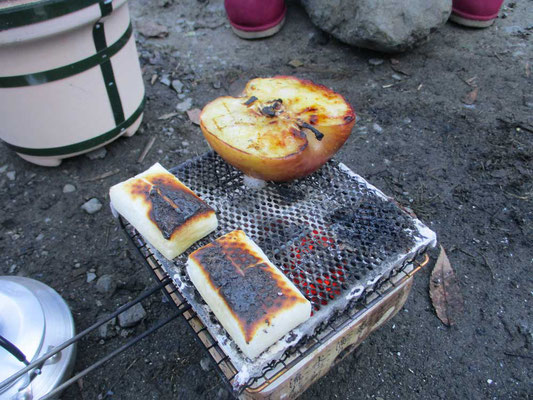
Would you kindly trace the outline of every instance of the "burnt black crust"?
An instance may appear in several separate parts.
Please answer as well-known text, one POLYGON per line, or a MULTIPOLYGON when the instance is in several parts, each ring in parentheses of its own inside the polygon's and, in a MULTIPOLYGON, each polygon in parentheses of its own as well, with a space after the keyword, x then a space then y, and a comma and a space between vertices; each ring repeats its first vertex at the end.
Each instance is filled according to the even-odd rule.
POLYGON ((152 186, 148 194, 147 199, 150 205, 149 218, 157 225, 165 239, 169 240, 175 232, 187 221, 196 216, 214 211, 207 204, 197 197, 175 184, 162 179, 154 181, 152 186))
POLYGON ((293 297, 288 295, 284 284, 280 282, 280 278, 274 275, 267 264, 260 262, 261 260, 242 247, 214 242, 197 251, 192 257, 197 261, 208 274, 208 278, 213 286, 224 300, 243 328, 246 342, 251 340, 259 324, 263 321, 270 323, 268 316, 282 308, 286 302, 294 301, 293 297))

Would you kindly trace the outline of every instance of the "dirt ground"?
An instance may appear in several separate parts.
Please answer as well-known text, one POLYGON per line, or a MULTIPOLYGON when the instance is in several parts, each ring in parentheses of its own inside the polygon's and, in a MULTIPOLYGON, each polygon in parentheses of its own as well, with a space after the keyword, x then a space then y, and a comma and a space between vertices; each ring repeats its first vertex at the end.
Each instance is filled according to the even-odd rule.
MULTIPOLYGON (((109 145, 105 157, 91 160, 84 155, 64 161, 60 167, 49 169, 28 164, 6 148, 0 146, 0 230, 1 274, 29 276, 54 287, 70 304, 78 331, 155 284, 149 273, 130 248, 108 209, 108 187, 145 169, 158 160, 167 168, 209 150, 199 129, 181 112, 167 120, 159 117, 176 111, 176 105, 191 100, 191 106, 200 108, 216 96, 238 93, 249 79, 259 76, 294 75, 326 85, 343 94, 356 110, 359 122, 336 158, 411 209, 436 232, 456 272, 466 307, 455 326, 447 328, 437 319, 428 292, 431 265, 418 273, 412 294, 401 312, 300 397, 304 399, 343 399, 444 398, 487 399, 530 398, 533 394, 533 317, 533 168, 532 1, 524 0, 508 3, 494 26, 483 30, 466 29, 449 23, 433 34, 430 41, 409 53, 392 57, 348 47, 315 28, 297 3, 290 3, 285 27, 277 36, 261 41, 242 41, 233 35, 227 24, 221 0, 130 0, 134 27, 142 29, 152 20, 168 28, 167 38, 146 38, 136 33, 146 86, 147 103, 141 130, 131 138, 120 139, 109 145), (91 216, 79 207, 90 198, 98 198, 105 207, 91 216), (165 75, 184 84, 181 95, 158 80, 165 75), (157 139, 142 164, 136 161, 151 136, 157 139), (96 282, 102 275, 111 275, 111 288, 97 290, 96 282), (471 106, 462 101, 476 89, 478 94, 471 106), (75 185, 75 191, 63 193, 65 184, 75 185), (113 173, 106 178, 92 179, 106 173, 113 173)), ((67 390, 63 399, 224 399, 230 397, 184 322, 178 319, 67 390)), ((98 331, 81 341, 75 368, 78 372, 172 311, 159 293, 143 303, 148 316, 133 329, 111 329, 103 339, 98 331)))

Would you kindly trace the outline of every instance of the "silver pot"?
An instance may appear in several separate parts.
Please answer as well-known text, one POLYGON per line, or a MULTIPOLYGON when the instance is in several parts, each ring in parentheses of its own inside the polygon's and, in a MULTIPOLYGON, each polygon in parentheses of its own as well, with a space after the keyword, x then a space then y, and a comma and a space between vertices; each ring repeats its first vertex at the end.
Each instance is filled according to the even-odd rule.
MULTIPOLYGON (((68 306, 58 293, 46 285, 33 279, 11 276, 0 276, 0 334, 19 349, 30 363, 74 336, 75 331, 73 318, 68 306)), ((61 384, 72 372, 75 356, 75 348, 72 344, 48 360, 38 369, 33 369, 9 385, 0 389, 0 400, 23 400, 37 399, 45 395, 61 384)), ((0 346, 0 382, 2 382, 26 366, 1 346, 0 346)))

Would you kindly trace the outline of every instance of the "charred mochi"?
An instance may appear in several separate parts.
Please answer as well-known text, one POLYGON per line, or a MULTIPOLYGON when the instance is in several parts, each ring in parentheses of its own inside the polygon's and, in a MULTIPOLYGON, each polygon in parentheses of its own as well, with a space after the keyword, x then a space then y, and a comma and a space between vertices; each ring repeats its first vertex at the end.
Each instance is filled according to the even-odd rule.
POLYGON ((241 97, 224 96, 216 99, 205 106, 200 117, 200 125, 205 138, 214 150, 225 160, 248 175, 264 180, 285 181, 306 176, 316 170, 331 158, 347 140, 355 123, 355 115, 351 107, 341 95, 322 85, 292 77, 279 76, 272 78, 257 78, 248 82, 241 97))

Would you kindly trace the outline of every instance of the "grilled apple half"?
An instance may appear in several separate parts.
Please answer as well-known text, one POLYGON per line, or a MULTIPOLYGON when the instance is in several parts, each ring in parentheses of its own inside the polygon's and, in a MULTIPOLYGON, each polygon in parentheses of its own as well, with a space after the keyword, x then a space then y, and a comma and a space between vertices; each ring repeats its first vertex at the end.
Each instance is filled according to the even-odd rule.
POLYGON ((324 86, 309 81, 287 76, 279 76, 271 78, 257 78, 248 82, 241 97, 224 96, 216 99, 205 106, 200 116, 200 125, 205 138, 214 150, 225 160, 248 175, 264 180, 285 181, 305 176, 316 170, 332 157, 348 138, 355 122, 355 115, 351 107, 341 95, 324 86))

